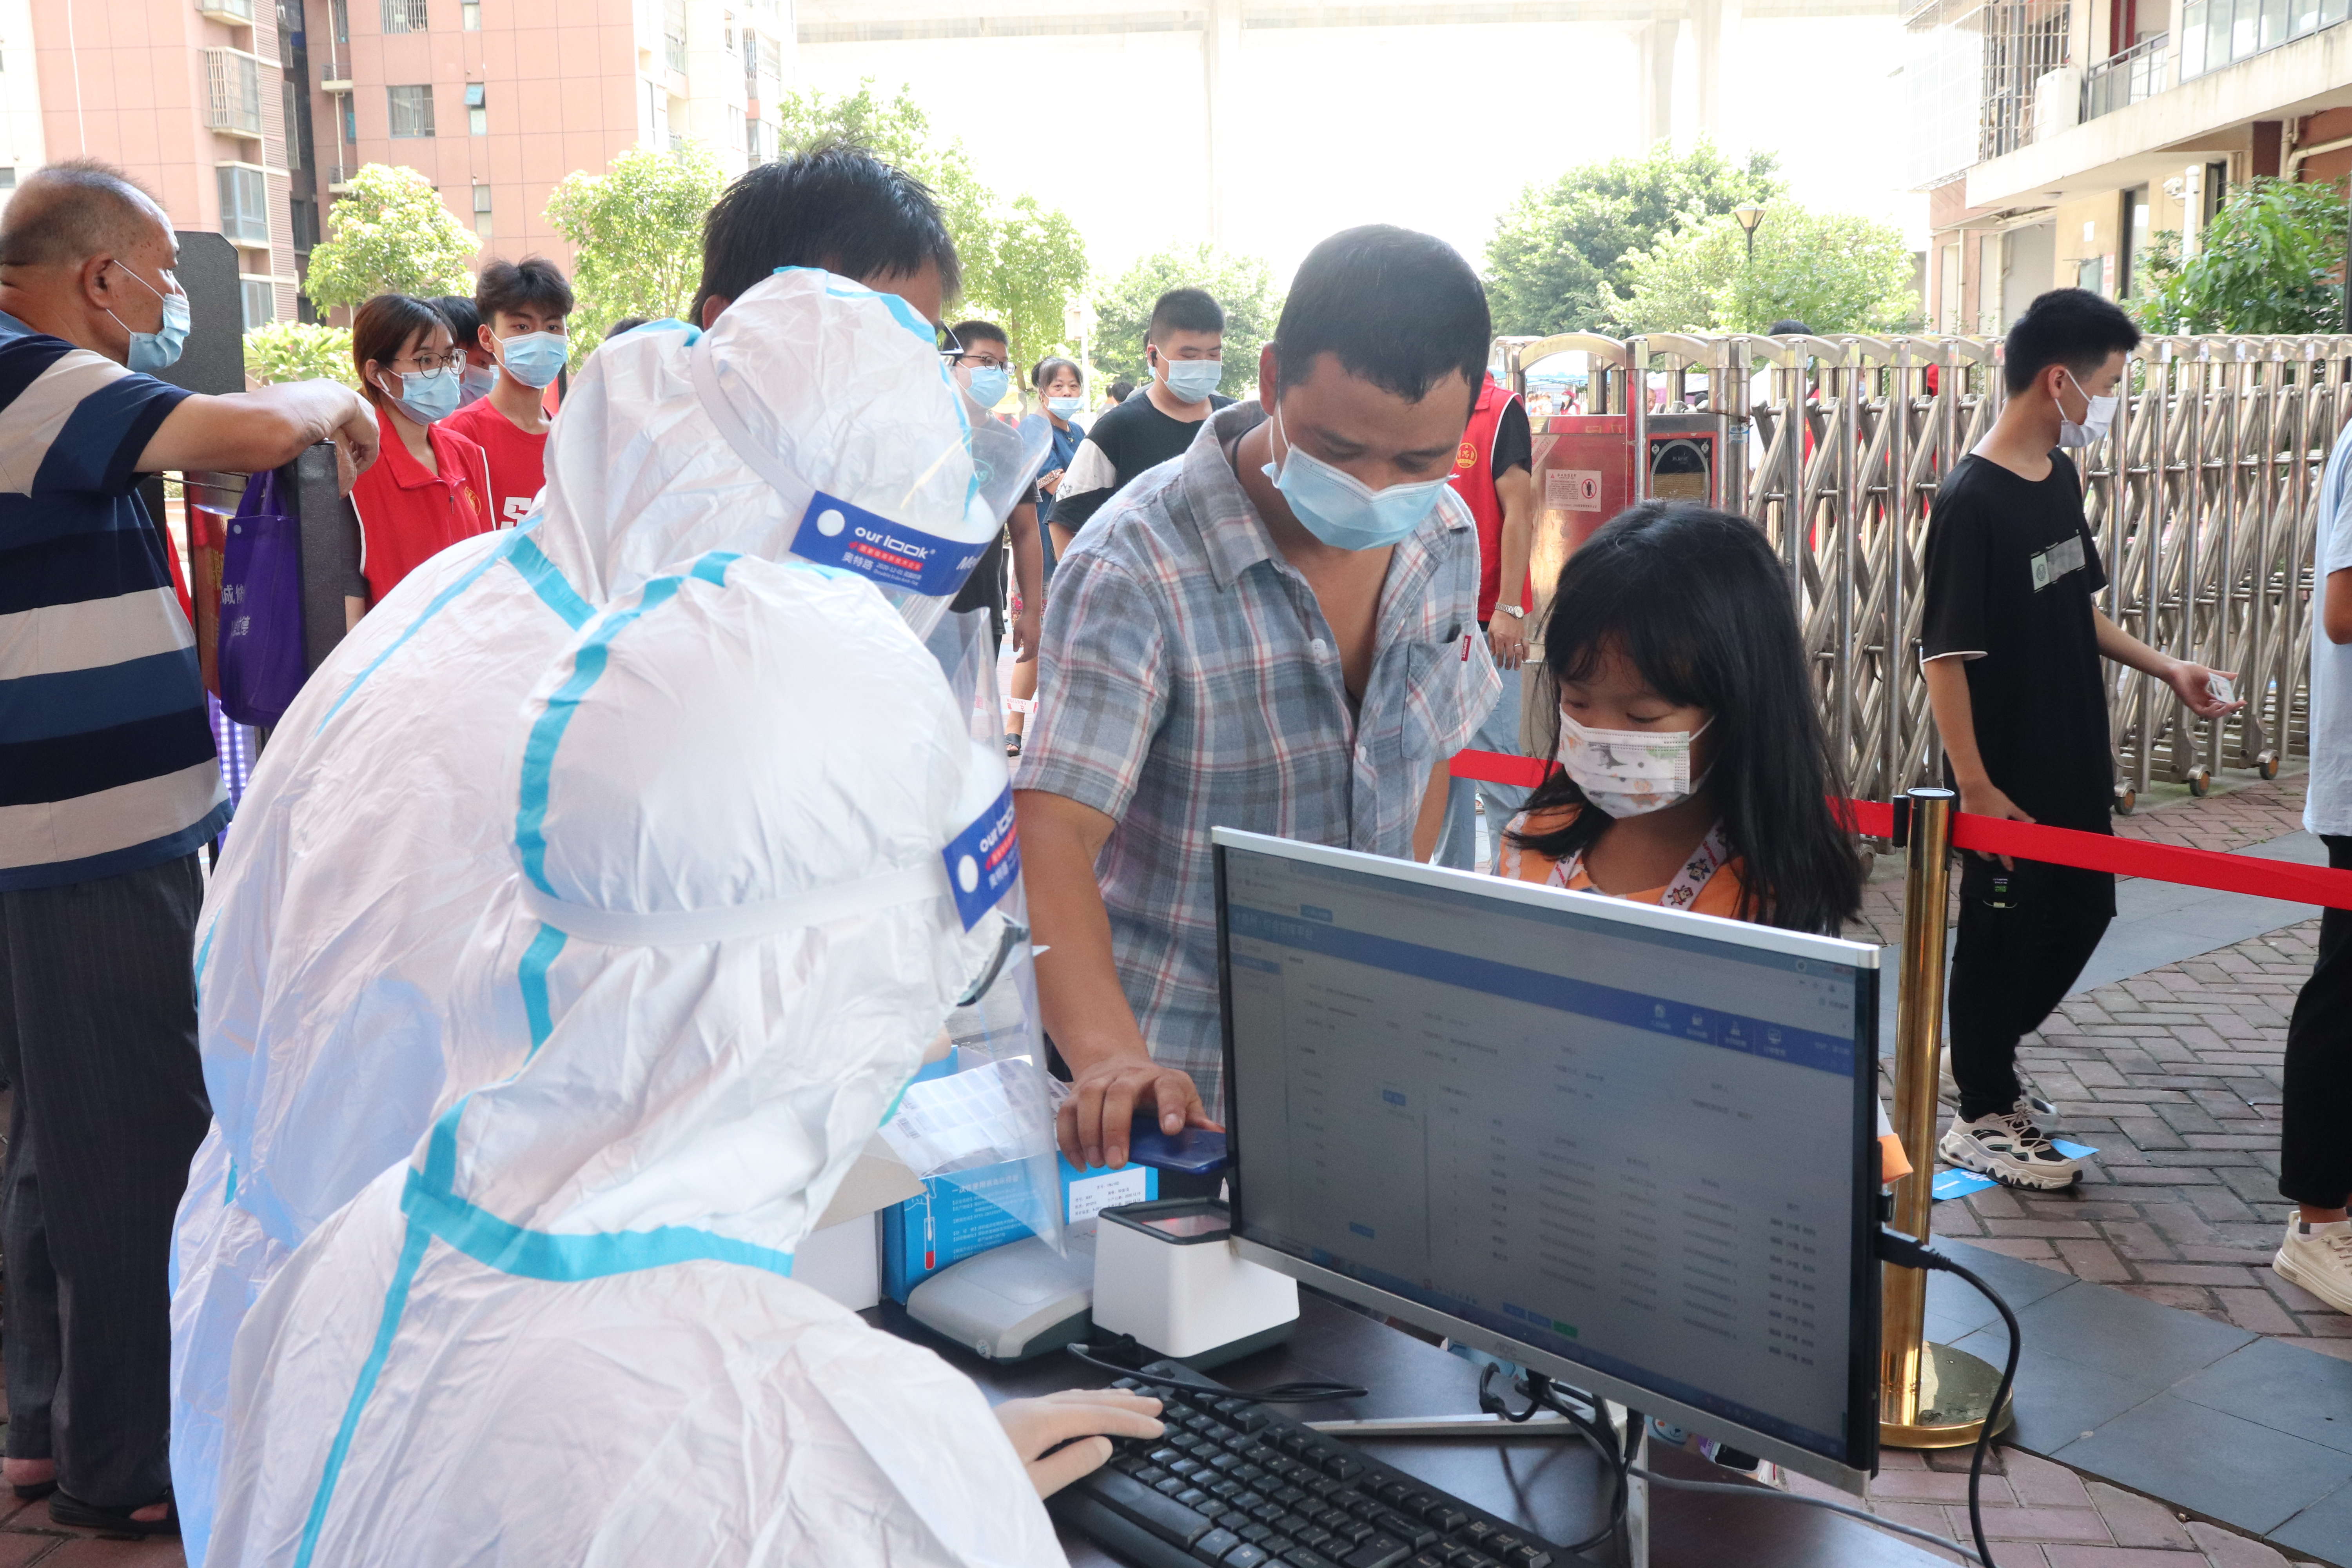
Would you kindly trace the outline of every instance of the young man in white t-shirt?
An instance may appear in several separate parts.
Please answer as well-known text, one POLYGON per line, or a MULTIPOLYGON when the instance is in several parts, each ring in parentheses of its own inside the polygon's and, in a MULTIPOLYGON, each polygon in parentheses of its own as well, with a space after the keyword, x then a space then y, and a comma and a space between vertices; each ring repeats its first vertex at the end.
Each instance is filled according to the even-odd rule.
MULTIPOLYGON (((2276 1272, 2342 1312, 2352 1313, 2352 1138, 2346 1133, 2352 1121, 2352 911, 2329 908, 2324 912, 2315 970, 2293 1009, 2286 1041, 2283 1090, 2280 1192, 2299 1205, 2272 1265, 2276 1272)), ((2321 484, 2314 576, 2324 584, 2311 648, 2308 697, 2311 761, 2304 824, 2326 844, 2331 868, 2352 868, 2352 428, 2336 440, 2321 484)))

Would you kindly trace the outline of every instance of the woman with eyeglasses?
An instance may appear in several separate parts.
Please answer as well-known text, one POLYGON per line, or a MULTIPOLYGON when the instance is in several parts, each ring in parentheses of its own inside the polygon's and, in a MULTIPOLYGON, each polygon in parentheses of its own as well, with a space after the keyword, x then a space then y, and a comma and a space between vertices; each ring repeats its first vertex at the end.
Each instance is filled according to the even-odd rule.
POLYGON ((408 573, 442 549, 492 528, 487 458, 476 442, 439 423, 459 405, 463 357, 442 314, 425 300, 388 293, 364 302, 352 323, 353 354, 364 395, 374 406, 383 437, 382 459, 363 474, 350 496, 360 523, 365 599, 354 602, 355 616, 382 602, 408 573))

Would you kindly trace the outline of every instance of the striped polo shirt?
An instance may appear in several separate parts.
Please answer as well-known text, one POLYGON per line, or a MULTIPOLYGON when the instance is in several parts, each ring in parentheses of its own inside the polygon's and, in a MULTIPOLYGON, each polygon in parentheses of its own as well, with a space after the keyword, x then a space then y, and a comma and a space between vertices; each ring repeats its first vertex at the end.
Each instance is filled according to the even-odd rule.
POLYGON ((162 537, 133 492, 137 458, 184 392, 0 314, 0 891, 53 886, 124 873, 188 853, 218 832, 229 811, 207 718, 193 631, 174 595, 162 537))

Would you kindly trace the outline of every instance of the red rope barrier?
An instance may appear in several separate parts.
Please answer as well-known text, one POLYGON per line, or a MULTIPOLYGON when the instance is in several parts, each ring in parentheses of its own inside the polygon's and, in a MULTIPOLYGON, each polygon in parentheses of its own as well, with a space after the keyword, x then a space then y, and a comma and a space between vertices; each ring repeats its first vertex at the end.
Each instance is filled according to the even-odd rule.
MULTIPOLYGON (((1954 842, 1957 847, 2230 892, 2352 910, 2352 872, 2229 854, 1954 812, 1954 842)), ((1454 755, 1450 776, 1527 787, 1540 784, 1557 764, 1542 760, 1467 749, 1454 755)), ((1840 802, 1857 833, 1867 837, 1892 838, 1895 810, 1888 803, 1850 800, 1840 802)))

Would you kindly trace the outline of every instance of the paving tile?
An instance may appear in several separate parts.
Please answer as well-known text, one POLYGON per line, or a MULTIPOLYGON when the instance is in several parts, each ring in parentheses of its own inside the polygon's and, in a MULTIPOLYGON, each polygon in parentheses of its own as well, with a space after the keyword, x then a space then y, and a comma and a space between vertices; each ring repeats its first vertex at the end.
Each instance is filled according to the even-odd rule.
POLYGON ((2116 1544, 2186 1551, 2194 1549, 2194 1542, 2174 1510, 2158 1502, 2098 1480, 2084 1481, 2085 1489, 2112 1532, 2116 1544))
POLYGON ((2288 1568, 2288 1560, 2273 1547, 2203 1521, 2193 1521, 2187 1527, 2203 1550, 2213 1568, 2288 1568))
MULTIPOLYGON (((2017 1445, 2045 1457, 2153 1396, 2148 1388, 2103 1372, 2038 1352, 2029 1332, 2011 1400, 2015 1413, 2014 1439, 2017 1445)), ((1966 1336, 1956 1346, 1999 1365, 2006 1352, 2006 1336, 1998 1328, 1966 1336)))
POLYGON ((2021 1504, 2038 1507, 2079 1508, 2094 1506, 2080 1478, 2062 1465, 2011 1447, 2001 1449, 2007 1460, 2007 1480, 2021 1504))
MULTIPOLYGON (((2238 1416, 2352 1456, 2352 1363, 2327 1358, 2297 1347, 2265 1339, 2257 1340, 2174 1386, 2172 1393, 2182 1400, 2238 1416)), ((2352 1479, 2352 1463, 2347 1463, 2347 1479, 2352 1479)))
POLYGON ((2352 1486, 2347 1486, 2302 1510, 2285 1524, 2269 1532, 2272 1540, 2291 1552, 2307 1552, 2336 1563, 2352 1563, 2352 1486))
POLYGON ((2200 1554, 2138 1548, 2083 1545, 2053 1545, 2043 1548, 2051 1568, 2203 1568, 2205 1559, 2200 1554))
POLYGON ((0 1533, 0 1568, 25 1568, 46 1558, 65 1538, 58 1534, 10 1531, 0 1533))
MULTIPOLYGON (((2110 1543, 2113 1538, 2097 1510, 2088 1508, 2027 1508, 1981 1506, 1979 1510, 1987 1538, 2031 1541, 2110 1543)), ((1966 1509, 1949 1509, 1966 1539, 1968 1527, 1966 1509)))
POLYGON ((177 1541, 160 1540, 134 1541, 84 1537, 70 1538, 54 1552, 38 1560, 42 1568, 184 1568, 184 1556, 177 1541))
POLYGON ((2061 1462, 2254 1532, 2268 1532, 2352 1479, 2352 1466, 2342 1452, 2166 1394, 2158 1394, 2052 1453, 2061 1462))
POLYGON ((1966 1501, 1969 1478, 1965 1475, 1925 1469, 1912 1470, 1883 1470, 1870 1483, 1870 1497, 1893 1501, 1925 1502, 1966 1501))

